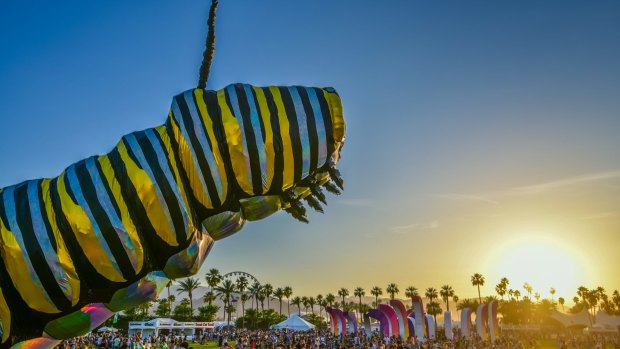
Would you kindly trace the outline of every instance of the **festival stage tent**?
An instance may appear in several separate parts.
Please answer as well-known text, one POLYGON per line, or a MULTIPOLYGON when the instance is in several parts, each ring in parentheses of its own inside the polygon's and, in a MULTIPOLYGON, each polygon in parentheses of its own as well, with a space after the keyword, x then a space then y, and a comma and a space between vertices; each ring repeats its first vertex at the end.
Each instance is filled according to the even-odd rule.
POLYGON ((100 328, 99 327, 98 332, 116 332, 119 330, 113 327, 105 327, 105 326, 100 328))
POLYGON ((596 324, 599 325, 609 328, 612 328, 617 330, 620 325, 620 316, 613 316, 599 310, 597 313, 596 318, 596 324))
POLYGON ((275 325, 270 328, 275 329, 288 329, 300 331, 315 329, 315 326, 305 320, 297 315, 292 315, 284 321, 275 325))
POLYGON ((559 322, 566 327, 575 326, 582 326, 586 327, 591 325, 590 313, 585 309, 579 313, 575 314, 568 314, 562 313, 556 310, 553 310, 551 317, 559 322))

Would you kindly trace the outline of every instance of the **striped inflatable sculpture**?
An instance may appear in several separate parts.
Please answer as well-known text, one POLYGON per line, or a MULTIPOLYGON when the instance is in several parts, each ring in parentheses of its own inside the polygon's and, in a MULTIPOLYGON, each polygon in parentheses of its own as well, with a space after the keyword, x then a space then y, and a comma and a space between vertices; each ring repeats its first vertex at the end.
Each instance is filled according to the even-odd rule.
POLYGON ((51 348, 62 340, 87 333, 117 312, 156 298, 170 280, 196 274, 214 242, 240 230, 246 221, 259 220, 281 209, 307 223, 302 199, 318 211, 325 200, 321 187, 338 194, 343 182, 336 167, 345 136, 345 128, 340 98, 332 88, 282 87, 258 87, 237 83, 217 91, 194 89, 175 96, 165 125, 125 135, 110 153, 80 161, 68 167, 56 178, 31 180, 0 190, 0 335, 2 348, 51 348))

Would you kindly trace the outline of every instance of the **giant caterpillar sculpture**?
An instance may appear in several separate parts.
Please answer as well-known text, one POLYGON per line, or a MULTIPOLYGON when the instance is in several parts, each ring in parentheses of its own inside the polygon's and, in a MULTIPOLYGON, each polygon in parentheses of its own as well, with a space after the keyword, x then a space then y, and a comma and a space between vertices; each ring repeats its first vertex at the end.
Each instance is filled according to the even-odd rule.
POLYGON ((259 220, 283 208, 299 220, 306 221, 302 198, 314 209, 321 210, 320 202, 326 202, 321 187, 337 194, 343 182, 336 168, 345 136, 345 127, 340 99, 332 88, 282 87, 258 87, 237 83, 218 91, 192 89, 174 97, 168 119, 164 125, 127 135, 107 154, 88 158, 69 166, 57 178, 31 180, 0 190, 0 316, 2 348, 51 348, 61 340, 86 333, 102 323, 114 313, 156 298, 169 280, 188 276, 197 272, 214 242, 241 230, 246 220, 259 220))

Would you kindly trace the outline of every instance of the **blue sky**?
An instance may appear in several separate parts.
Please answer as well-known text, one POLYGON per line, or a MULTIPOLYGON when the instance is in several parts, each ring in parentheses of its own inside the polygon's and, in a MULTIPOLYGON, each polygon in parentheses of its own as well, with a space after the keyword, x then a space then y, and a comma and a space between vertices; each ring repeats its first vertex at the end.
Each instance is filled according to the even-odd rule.
MULTIPOLYGON (((289 285, 306 294, 334 292, 341 287, 385 285, 390 282, 424 288, 449 283, 463 296, 475 294, 468 277, 476 271, 488 275, 490 293, 503 272, 494 268, 504 262, 501 251, 513 251, 519 238, 550 241, 549 246, 583 269, 578 282, 594 287, 620 288, 620 280, 608 277, 617 274, 620 219, 620 7, 618 1, 386 1, 221 1, 218 12, 216 52, 208 87, 217 89, 235 81, 256 84, 297 84, 336 87, 343 100, 349 134, 340 166, 347 184, 343 196, 331 199, 325 215, 312 214, 310 225, 301 225, 283 214, 246 226, 243 232, 216 245, 207 263, 224 271, 245 270, 277 286, 289 285)), ((1 2, 0 7, 0 120, 0 188, 30 178, 54 176, 75 160, 108 151, 123 134, 163 123, 172 96, 195 86, 206 33, 207 1, 59 1, 1 2)), ((527 281, 544 289, 545 274, 527 281)), ((550 265, 563 265, 561 256, 550 265)))

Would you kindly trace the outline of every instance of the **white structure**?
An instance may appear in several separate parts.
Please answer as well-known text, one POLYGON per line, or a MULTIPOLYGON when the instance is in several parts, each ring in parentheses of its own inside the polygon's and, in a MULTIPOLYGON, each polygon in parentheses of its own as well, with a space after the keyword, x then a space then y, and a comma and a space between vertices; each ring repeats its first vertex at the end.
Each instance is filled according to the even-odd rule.
POLYGON ((181 322, 167 318, 157 318, 152 320, 140 322, 135 321, 129 322, 128 331, 128 335, 134 335, 141 332, 143 337, 153 335, 168 334, 191 336, 201 335, 208 330, 212 330, 217 327, 222 326, 222 323, 216 322, 181 322))
POLYGON ((302 318, 295 314, 296 315, 292 315, 284 321, 275 325, 271 326, 271 328, 276 329, 287 329, 299 331, 303 331, 313 329, 315 328, 315 326, 302 318))

